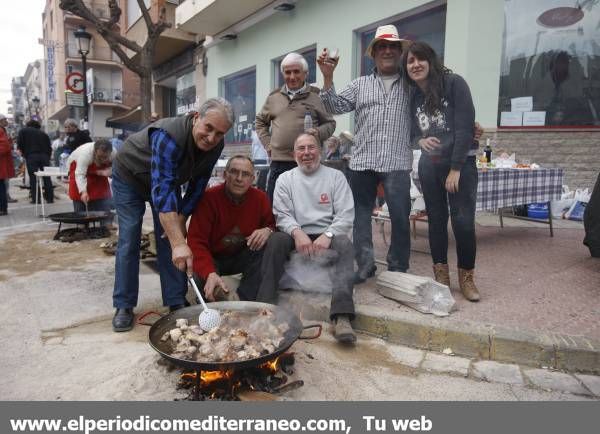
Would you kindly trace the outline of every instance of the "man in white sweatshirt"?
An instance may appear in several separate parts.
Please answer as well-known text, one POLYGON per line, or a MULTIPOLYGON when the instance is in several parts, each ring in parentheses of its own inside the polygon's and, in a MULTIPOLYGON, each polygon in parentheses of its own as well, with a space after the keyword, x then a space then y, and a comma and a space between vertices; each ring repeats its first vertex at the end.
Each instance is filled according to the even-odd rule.
POLYGON ((273 211, 279 231, 270 236, 263 256, 262 269, 263 280, 258 292, 257 301, 272 303, 277 299, 278 284, 284 272, 284 266, 292 249, 311 258, 324 255, 332 258, 331 277, 333 286, 330 313, 330 318, 335 323, 334 334, 339 343, 354 344, 357 339, 350 322, 354 317, 353 286, 353 247, 348 235, 352 230, 354 215, 354 204, 351 191, 345 177, 341 171, 321 165, 321 148, 315 137, 309 134, 301 134, 294 143, 294 157, 298 167, 280 175, 276 183, 273 200, 273 211))

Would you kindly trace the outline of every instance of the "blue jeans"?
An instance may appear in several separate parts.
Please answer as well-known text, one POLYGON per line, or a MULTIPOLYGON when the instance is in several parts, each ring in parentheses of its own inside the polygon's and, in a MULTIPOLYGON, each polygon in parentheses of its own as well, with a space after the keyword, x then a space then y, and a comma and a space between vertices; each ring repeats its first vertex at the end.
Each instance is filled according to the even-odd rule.
POLYGON ((448 236, 448 223, 449 213, 456 244, 456 249, 459 268, 470 270, 475 267, 476 248, 475 227, 475 217, 478 175, 475 161, 475 157, 468 157, 461 169, 459 183, 459 190, 455 193, 448 193, 445 188, 445 182, 450 169, 449 163, 435 162, 424 152, 419 161, 419 176, 427 212, 429 233, 429 242, 434 264, 438 263, 447 264, 448 236))
MULTIPOLYGON (((122 180, 113 167, 113 183, 112 183, 114 202, 118 218, 119 234, 115 267, 115 282, 113 294, 113 306, 117 308, 132 308, 137 305, 139 288, 139 271, 140 243, 143 217, 146 209, 146 201, 132 187, 122 180)), ((157 211, 152 207, 159 273, 160 277, 163 305, 171 306, 184 304, 187 291, 187 281, 185 273, 181 272, 173 265, 170 245, 167 239, 162 237, 163 229, 160 223, 157 211)))
POLYGON ((355 217, 353 233, 355 256, 359 273, 364 274, 374 266, 371 217, 377 193, 377 186, 379 182, 383 183, 385 198, 389 211, 391 223, 391 241, 387 256, 388 270, 405 272, 409 269, 410 246, 410 224, 409 217, 411 208, 409 171, 376 172, 372 171, 354 171, 349 169, 348 172, 355 205, 355 217))

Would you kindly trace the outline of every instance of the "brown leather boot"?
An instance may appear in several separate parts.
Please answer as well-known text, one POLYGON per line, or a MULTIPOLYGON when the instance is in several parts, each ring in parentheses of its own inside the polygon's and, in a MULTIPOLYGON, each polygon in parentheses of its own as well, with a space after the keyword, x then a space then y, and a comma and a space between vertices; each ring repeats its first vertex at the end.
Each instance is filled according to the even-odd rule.
POLYGON ((475 302, 480 300, 480 295, 478 290, 474 282, 474 269, 469 270, 458 268, 459 276, 459 283, 461 291, 467 300, 475 302))
POLYGON ((448 264, 438 263, 433 265, 433 269, 435 281, 444 285, 450 287, 449 267, 448 264))

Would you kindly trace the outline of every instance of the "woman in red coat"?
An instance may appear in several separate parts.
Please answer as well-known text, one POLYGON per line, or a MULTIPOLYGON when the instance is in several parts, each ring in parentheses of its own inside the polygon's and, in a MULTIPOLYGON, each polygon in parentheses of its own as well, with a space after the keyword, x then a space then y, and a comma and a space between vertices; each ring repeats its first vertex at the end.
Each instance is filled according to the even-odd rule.
POLYGON ((7 132, 6 129, 8 122, 4 115, 0 114, 0 215, 7 215, 7 196, 5 180, 14 177, 14 168, 12 156, 12 141, 7 132))

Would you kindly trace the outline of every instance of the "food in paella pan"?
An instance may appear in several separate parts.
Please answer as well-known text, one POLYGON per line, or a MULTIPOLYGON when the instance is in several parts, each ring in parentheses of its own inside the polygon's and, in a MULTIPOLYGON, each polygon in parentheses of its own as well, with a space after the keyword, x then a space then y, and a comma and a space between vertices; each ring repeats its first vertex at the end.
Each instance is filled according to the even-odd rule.
POLYGON ((284 339, 284 334, 289 328, 288 323, 284 321, 277 321, 272 311, 263 308, 259 312, 225 311, 221 313, 221 325, 206 333, 196 324, 190 324, 187 319, 176 319, 176 327, 166 332, 161 338, 161 342, 169 342, 172 347, 171 356, 181 359, 202 362, 235 362, 253 359, 274 352, 280 345, 284 339))

